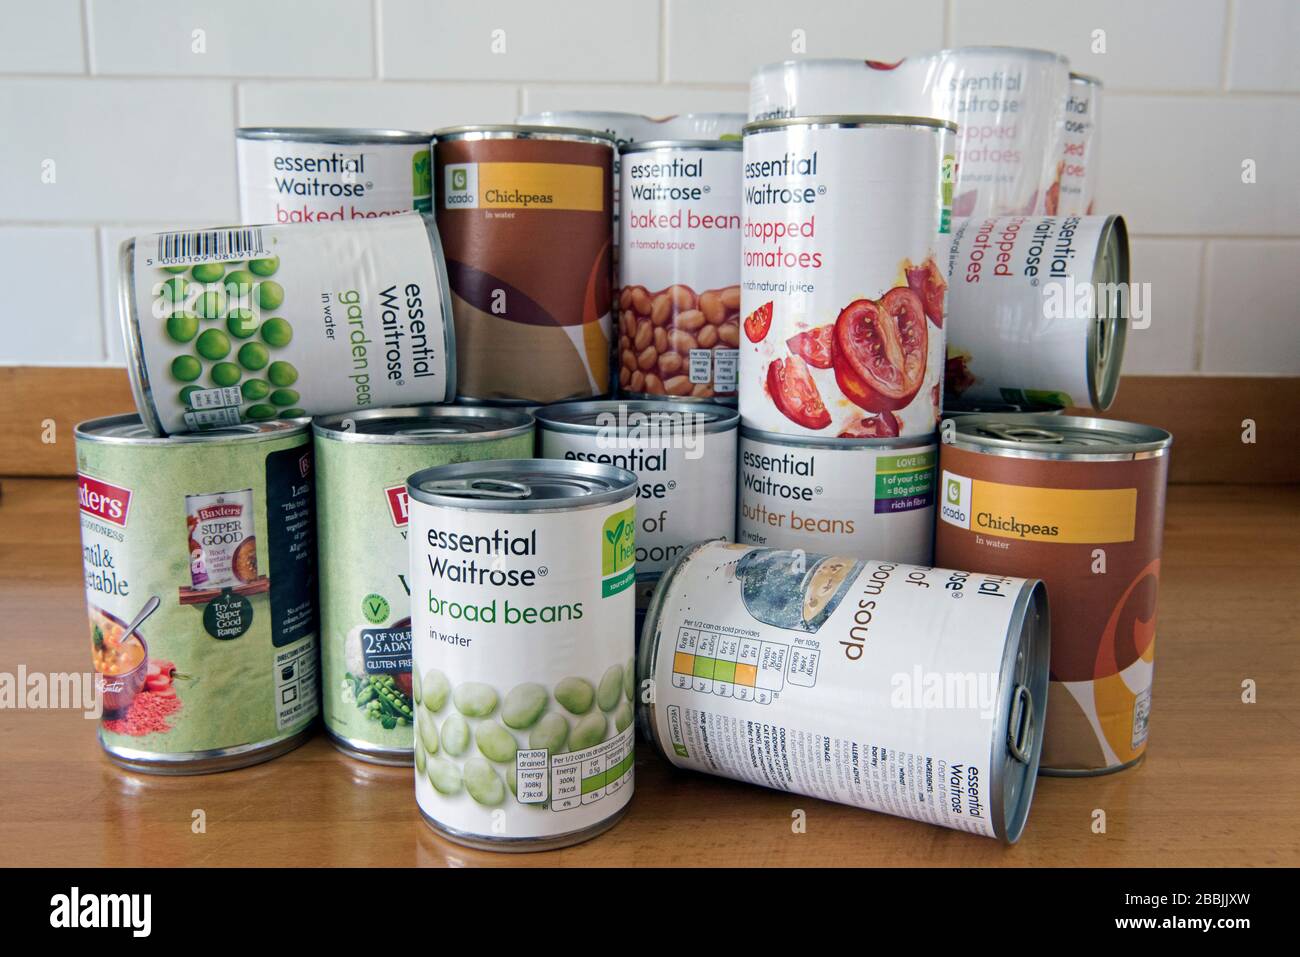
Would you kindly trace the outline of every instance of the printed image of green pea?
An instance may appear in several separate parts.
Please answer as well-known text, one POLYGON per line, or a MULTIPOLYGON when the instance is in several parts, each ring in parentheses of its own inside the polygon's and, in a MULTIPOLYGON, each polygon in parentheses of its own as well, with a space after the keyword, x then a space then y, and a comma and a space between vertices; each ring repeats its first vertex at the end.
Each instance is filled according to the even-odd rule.
POLYGON ((508 727, 521 730, 531 727, 543 713, 548 702, 548 693, 543 685, 535 683, 523 683, 512 688, 505 697, 502 706, 502 720, 508 727))
POLYGON ((631 726, 634 720, 634 713, 632 705, 629 700, 624 699, 620 701, 614 710, 612 715, 616 732, 621 733, 631 726))
MULTIPOLYGON (((427 776, 430 783, 440 794, 449 796, 457 794, 462 790, 462 774, 453 762, 441 757, 431 756, 427 760, 427 776)), ((480 761, 490 774, 495 777, 490 765, 480 759, 470 759, 480 761)), ((464 785, 469 786, 469 769, 467 764, 464 785)), ((488 787, 482 787, 483 794, 490 793, 488 787)), ((495 803, 499 803, 504 797, 503 792, 495 803)), ((492 803, 480 799, 479 803, 492 803)), ((498 778, 497 785, 501 786, 498 778)))
POLYGON ((635 658, 630 658, 624 667, 623 686, 624 694, 628 702, 635 702, 635 687, 636 673, 635 658))
POLYGON ((243 308, 234 308, 228 314, 226 324, 228 332, 236 338, 245 339, 251 337, 258 329, 258 322, 253 312, 243 308))
POLYGON ((263 421, 273 419, 279 414, 277 409, 271 405, 259 403, 251 406, 244 412, 244 416, 247 420, 254 421, 263 421))
POLYGON ((201 387, 194 385, 189 385, 181 389, 179 393, 179 400, 182 405, 189 406, 191 396, 196 392, 201 391, 201 387))
POLYGON ((304 409, 296 407, 282 409, 279 414, 284 418, 298 418, 307 417, 307 413, 304 409))
POLYGON ((594 710, 579 720, 574 727, 569 742, 569 751, 577 751, 592 747, 604 740, 607 727, 607 717, 601 710, 594 710))
POLYGON ((173 359, 170 367, 173 378, 182 382, 191 382, 199 378, 202 373, 202 365, 198 359, 192 356, 182 355, 173 359))
POLYGON ((414 748, 414 760, 417 773, 423 775, 426 770, 426 753, 418 740, 414 748))
POLYGON ((172 274, 180 274, 185 272, 190 268, 185 265, 172 265, 170 266, 166 266, 160 267, 165 271, 172 274))
POLYGON ((622 665, 612 665, 605 673, 600 680, 596 694, 597 703, 602 711, 612 711, 622 697, 624 669, 622 665))
POLYGON ((495 722, 482 722, 475 727, 475 740, 479 751, 487 758, 498 763, 513 762, 518 748, 518 743, 512 734, 501 725, 495 722))
POLYGON ((265 310, 273 310, 279 308, 284 300, 284 291, 282 286, 276 282, 267 280, 258 284, 256 291, 256 299, 260 307, 265 310))
POLYGON ((292 364, 284 361, 275 361, 270 364, 267 372, 267 376, 271 383, 278 387, 285 387, 293 385, 298 380, 298 372, 292 364))
POLYGON ((545 748, 552 754, 558 754, 563 752, 569 736, 569 726, 566 718, 560 712, 552 712, 543 716, 530 731, 528 742, 530 748, 537 749, 545 748))
POLYGON ((278 348, 285 346, 292 340, 293 332, 291 324, 285 319, 278 317, 272 317, 263 322, 260 331, 261 338, 267 345, 278 348))
POLYGON ((236 385, 242 376, 242 371, 239 366, 232 362, 222 361, 213 365, 210 374, 213 383, 221 387, 228 387, 236 385))
MULTIPOLYGON (((156 288, 156 295, 165 300, 175 303, 185 301, 189 287, 189 283, 184 277, 177 275, 159 284, 156 288)), ((183 269, 188 267, 180 267, 183 269)))
POLYGON ((595 690, 589 681, 579 677, 566 677, 557 683, 554 693, 555 700, 572 714, 579 715, 584 714, 591 709, 595 696, 595 690))
POLYGON ((450 693, 450 684, 445 674, 437 669, 430 669, 425 672, 421 682, 424 706, 429 711, 436 714, 444 707, 450 693))
POLYGON ((226 301, 223 293, 215 290, 210 290, 203 293, 196 298, 193 305, 193 312, 203 319, 211 320, 220 319, 224 315, 226 301))
POLYGON ((470 745, 470 726, 464 717, 453 711, 447 717, 443 722, 440 731, 440 742, 443 749, 447 754, 454 756, 463 755, 470 745))
POLYGON ((273 275, 277 271, 280 264, 279 257, 273 256, 250 260, 248 264, 249 270, 259 276, 265 277, 273 275))
POLYGON ((437 725, 431 715, 426 712, 420 714, 417 720, 420 740, 427 752, 431 755, 437 753, 439 749, 439 737, 437 725))
POLYGON ((198 333, 199 329, 199 318, 190 312, 178 311, 169 316, 165 323, 165 328, 168 335, 173 341, 180 343, 190 342, 198 333))
POLYGON ((250 401, 257 401, 265 398, 270 394, 271 390, 269 383, 261 379, 249 379, 244 381, 241 387, 241 394, 244 399, 250 401))
POLYGON ((211 360, 218 360, 223 359, 229 354, 231 347, 230 339, 225 333, 218 329, 208 329, 199 335, 195 345, 195 350, 201 357, 211 360))
POLYGON ((197 281, 203 283, 211 283, 220 280, 224 274, 225 270, 224 264, 216 263, 201 263, 195 265, 191 271, 192 277, 197 281))
POLYGON ((270 359, 269 353, 265 346, 257 342, 248 342, 240 347, 238 354, 239 364, 250 371, 259 371, 267 366, 270 359))
POLYGON ((465 682, 457 686, 453 694, 453 700, 457 709, 466 717, 486 717, 494 711, 498 702, 497 692, 489 685, 478 682, 465 682))
POLYGON ((495 806, 504 802, 506 790, 505 786, 494 768, 484 758, 472 757, 466 761, 463 769, 464 785, 469 794, 477 803, 487 806, 495 806))
POLYGON ((290 389, 278 389, 270 394, 270 400, 274 405, 284 407, 290 407, 295 405, 299 401, 300 397, 297 391, 290 389))

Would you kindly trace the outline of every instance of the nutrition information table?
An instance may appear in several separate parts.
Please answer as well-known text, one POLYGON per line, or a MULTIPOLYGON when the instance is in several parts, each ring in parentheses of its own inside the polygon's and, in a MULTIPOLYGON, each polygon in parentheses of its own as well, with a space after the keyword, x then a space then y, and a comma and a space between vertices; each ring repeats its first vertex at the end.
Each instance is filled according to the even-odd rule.
POLYGON ((762 640, 755 637, 732 635, 706 627, 681 626, 678 633, 673 662, 672 684, 676 688, 767 704, 784 689, 786 683, 808 687, 815 685, 820 652, 815 649, 797 648, 787 644, 762 640))

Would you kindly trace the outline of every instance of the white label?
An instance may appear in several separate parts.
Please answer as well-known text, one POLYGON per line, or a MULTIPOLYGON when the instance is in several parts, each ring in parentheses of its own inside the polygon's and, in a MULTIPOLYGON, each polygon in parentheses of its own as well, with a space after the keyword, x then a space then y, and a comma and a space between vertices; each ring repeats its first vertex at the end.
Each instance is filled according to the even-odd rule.
POLYGON ((1049 193, 1045 212, 1064 216, 1092 214, 1097 178, 1098 124, 1102 93, 1102 85, 1071 79, 1065 107, 1063 130, 1063 145, 1059 185, 1059 197, 1054 197, 1049 193))
POLYGON ((421 703, 416 706, 416 796, 421 809, 441 826, 485 840, 550 837, 588 829, 621 810, 632 796, 635 506, 630 502, 565 511, 497 514, 432 506, 411 500, 409 528, 414 669, 421 683, 421 703))
POLYGON ((669 761, 679 766, 988 836, 996 836, 991 814, 996 782, 989 766, 990 753, 1002 753, 1007 731, 994 723, 1011 614, 1026 581, 891 563, 828 557, 734 545, 707 544, 676 571, 657 622, 659 643, 654 663, 653 720, 669 761))
POLYGON ((274 673, 276 703, 277 729, 283 730, 301 722, 306 716, 314 716, 317 710, 317 665, 318 657, 314 643, 308 642, 281 651, 275 656, 274 673))

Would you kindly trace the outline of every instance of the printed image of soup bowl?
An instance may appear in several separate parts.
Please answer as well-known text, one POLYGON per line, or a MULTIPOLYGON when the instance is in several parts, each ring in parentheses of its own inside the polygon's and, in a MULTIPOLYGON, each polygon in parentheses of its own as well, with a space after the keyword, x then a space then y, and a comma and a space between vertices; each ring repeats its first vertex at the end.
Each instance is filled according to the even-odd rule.
POLYGON ((776 549, 755 549, 742 556, 735 571, 742 584, 742 597, 747 611, 757 620, 780 628, 815 633, 836 608, 863 567, 861 562, 847 558, 776 549))
MULTIPOLYGON (((120 674, 109 674, 97 673, 100 684, 100 691, 102 703, 102 718, 107 721, 125 717, 136 696, 143 688, 146 680, 149 664, 149 655, 147 643, 138 629, 131 640, 138 641, 142 651, 141 658, 133 668, 120 674)), ((99 610, 97 614, 117 625, 120 630, 125 630, 127 624, 115 616, 99 610)))

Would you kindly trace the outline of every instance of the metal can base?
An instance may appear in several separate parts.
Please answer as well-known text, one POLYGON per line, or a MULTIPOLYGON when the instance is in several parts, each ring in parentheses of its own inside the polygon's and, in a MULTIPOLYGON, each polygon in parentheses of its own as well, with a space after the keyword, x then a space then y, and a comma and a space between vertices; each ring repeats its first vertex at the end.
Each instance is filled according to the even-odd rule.
POLYGON ((110 746, 100 736, 100 742, 107 756, 112 762, 125 769, 143 773, 172 776, 208 774, 238 769, 262 763, 280 756, 300 746, 312 736, 315 727, 314 722, 291 736, 224 749, 213 749, 205 751, 164 754, 110 746))
POLYGON ((1069 778, 1096 777, 1109 775, 1135 767, 1143 761, 1146 756, 1145 752, 1136 758, 1126 763, 1112 767, 1101 769, 1055 769, 1040 766, 1039 775, 1046 776, 1069 778))
POLYGON ((327 727, 326 731, 332 745, 343 754, 352 759, 372 764, 397 767, 410 767, 414 765, 413 749, 395 749, 381 748, 337 734, 327 727))
POLYGON ((505 838, 492 840, 460 832, 442 825, 420 808, 421 817, 437 835, 455 844, 479 850, 498 852, 523 853, 561 849, 583 843, 606 832, 622 819, 630 806, 630 802, 606 819, 587 828, 550 837, 505 838))

